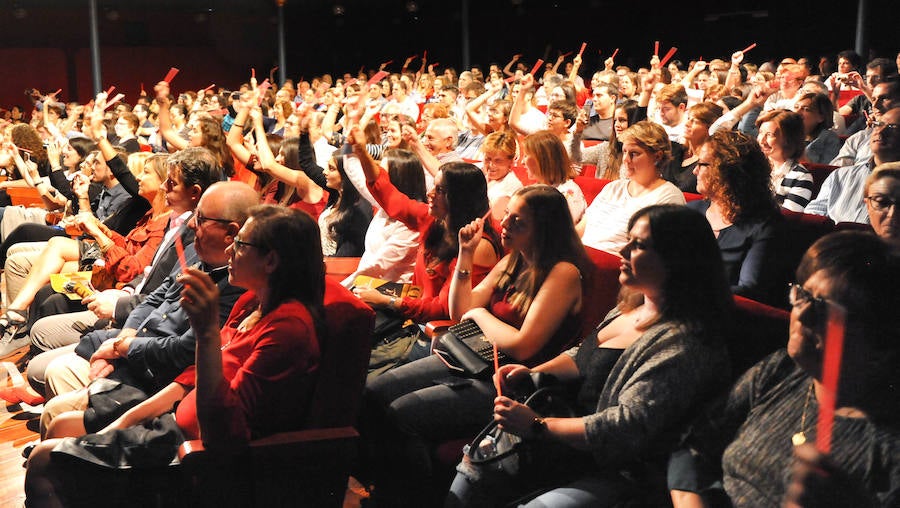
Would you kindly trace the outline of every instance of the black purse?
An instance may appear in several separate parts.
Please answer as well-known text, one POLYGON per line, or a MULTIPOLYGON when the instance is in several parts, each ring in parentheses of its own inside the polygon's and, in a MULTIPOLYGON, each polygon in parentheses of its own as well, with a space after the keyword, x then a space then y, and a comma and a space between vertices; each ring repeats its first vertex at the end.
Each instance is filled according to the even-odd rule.
MULTIPOLYGON (((467 319, 448 328, 447 332, 433 339, 432 350, 454 374, 465 377, 480 379, 488 379, 493 373, 493 346, 478 325, 472 320, 467 319)), ((500 364, 508 363, 511 359, 500 351, 497 358, 500 364)))

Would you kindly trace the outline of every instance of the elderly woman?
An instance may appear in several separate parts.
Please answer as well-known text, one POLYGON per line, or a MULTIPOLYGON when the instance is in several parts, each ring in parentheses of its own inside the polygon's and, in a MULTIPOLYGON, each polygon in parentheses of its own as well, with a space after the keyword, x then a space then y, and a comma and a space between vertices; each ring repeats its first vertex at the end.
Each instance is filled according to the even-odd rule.
POLYGON ((897 368, 900 357, 900 315, 896 311, 900 273, 900 264, 887 245, 869 233, 846 231, 825 236, 810 247, 796 271, 797 281, 790 289, 791 315, 788 348, 779 350, 744 373, 721 404, 699 420, 688 439, 688 447, 672 456, 668 480, 676 507, 701 506, 702 498, 725 494, 733 507, 781 506, 787 494, 788 506, 899 506, 900 493, 900 440, 896 430, 900 421, 900 379, 897 368), (845 315, 844 340, 837 393, 829 394, 823 384, 823 360, 829 316, 840 309, 845 315), (830 453, 825 457, 810 449, 817 436, 817 415, 830 394, 835 407, 830 453), (793 454, 811 457, 814 481, 804 484, 811 477, 794 479, 797 484, 789 488, 793 454), (711 486, 720 477, 722 483, 714 491, 711 486))
POLYGON ((115 433, 122 455, 111 458, 113 469, 132 456, 125 452, 130 427, 145 424, 172 430, 178 439, 168 444, 172 453, 158 465, 165 466, 174 455, 181 440, 202 438, 208 446, 232 446, 273 433, 296 429, 305 419, 320 353, 316 328, 323 311, 324 267, 317 225, 308 214, 287 208, 265 205, 255 208, 229 248, 229 282, 249 289, 236 303, 227 322, 220 329, 218 315, 218 288, 205 272, 189 267, 179 278, 184 284, 182 304, 188 313, 197 338, 196 364, 159 392, 123 414, 86 417, 87 413, 71 412, 60 415, 48 428, 48 439, 34 449, 27 464, 25 488, 29 506, 58 506, 60 502, 81 506, 99 493, 83 486, 98 479, 99 469, 75 467, 61 457, 89 460, 79 450, 104 439, 103 434, 115 433), (59 439, 88 432, 98 432, 78 439, 59 439))
POLYGON ((900 211, 897 204, 900 199, 900 162, 892 162, 878 166, 868 178, 865 185, 864 194, 870 223, 876 234, 887 243, 895 254, 900 254, 900 211))
POLYGON ((683 193, 673 184, 662 178, 661 173, 671 159, 671 144, 665 131, 660 125, 649 121, 641 121, 631 126, 621 135, 624 172, 624 178, 612 182, 605 186, 587 209, 582 220, 576 227, 585 245, 615 255, 627 244, 627 221, 637 210, 653 204, 685 204, 683 193))
POLYGON ((624 288, 619 305, 609 313, 604 321, 575 348, 537 366, 507 365, 500 368, 494 379, 505 395, 494 398, 494 417, 505 431, 527 439, 538 439, 534 446, 569 451, 566 463, 536 463, 498 484, 478 479, 462 464, 445 506, 499 506, 534 491, 545 492, 528 502, 526 506, 581 507, 614 506, 642 491, 641 506, 657 506, 666 489, 659 480, 669 451, 674 447, 686 418, 706 400, 715 386, 727 379, 728 370, 721 326, 727 322, 732 304, 716 242, 706 221, 697 213, 677 205, 657 205, 640 210, 630 219, 619 279, 624 288), (550 419, 508 396, 519 392, 531 372, 550 374, 562 381, 574 381, 578 388, 577 417, 550 419))
POLYGON ((784 304, 783 285, 785 272, 777 252, 783 221, 771 190, 768 162, 755 141, 746 135, 733 131, 720 131, 713 135, 699 150, 699 157, 694 169, 697 180, 697 190, 705 199, 687 203, 688 207, 703 213, 712 227, 721 251, 728 280, 733 293, 773 305, 784 304))

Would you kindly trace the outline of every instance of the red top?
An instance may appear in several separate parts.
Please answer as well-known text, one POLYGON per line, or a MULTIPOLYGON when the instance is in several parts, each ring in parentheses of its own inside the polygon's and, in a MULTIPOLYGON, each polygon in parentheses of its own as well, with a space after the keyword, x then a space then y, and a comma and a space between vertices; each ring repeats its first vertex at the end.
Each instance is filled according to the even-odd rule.
MULTIPOLYGON (((319 344, 312 318, 304 305, 296 301, 285 302, 264 316, 251 329, 241 332, 236 328, 258 305, 255 293, 249 290, 238 299, 225 325, 221 329, 223 377, 217 389, 216 421, 229 422, 227 438, 236 442, 246 441, 274 433, 302 428, 315 384, 316 373, 320 358, 319 344)), ((196 391, 192 389, 176 408, 176 421, 187 439, 198 439, 200 432, 196 409, 196 391)), ((174 381, 188 387, 195 386, 195 366, 190 366, 174 381)))
MULTIPOLYGON (((397 306, 403 315, 418 322, 449 318, 449 303, 450 277, 455 268, 456 258, 448 261, 442 261, 428 254, 424 245, 430 229, 435 222, 435 218, 430 215, 428 205, 410 198, 398 190, 392 184, 386 171, 381 171, 376 181, 368 186, 371 193, 381 207, 390 217, 400 221, 410 229, 420 232, 420 242, 416 257, 412 283, 423 288, 420 298, 403 298, 397 306)), ((488 266, 474 265, 472 271, 472 285, 477 285, 488 273, 492 267, 488 266)))
POLYGON ((111 237, 114 243, 104 254, 105 265, 108 272, 114 275, 117 282, 123 285, 129 282, 143 272, 144 268, 150 264, 158 247, 162 242, 168 225, 171 212, 164 213, 152 220, 152 210, 146 213, 138 222, 126 238, 113 231, 111 237))

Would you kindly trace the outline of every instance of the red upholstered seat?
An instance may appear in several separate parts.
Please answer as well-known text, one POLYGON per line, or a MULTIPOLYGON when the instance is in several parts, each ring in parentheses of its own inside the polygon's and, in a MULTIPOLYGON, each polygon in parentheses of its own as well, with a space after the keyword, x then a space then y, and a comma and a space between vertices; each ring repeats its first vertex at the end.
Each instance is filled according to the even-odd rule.
POLYGON ((817 196, 823 183, 829 174, 839 167, 837 166, 823 164, 819 164, 806 161, 801 164, 809 171, 813 178, 813 184, 812 195, 817 196))
MULTIPOLYGON (((734 296, 735 306, 735 313, 734 324, 732 328, 733 334, 728 342, 732 365, 732 374, 736 377, 766 356, 778 349, 786 346, 788 337, 790 313, 786 310, 773 307, 753 300, 738 296, 734 296)), ((785 286, 785 293, 789 289, 785 286)))
POLYGON ((248 448, 237 450, 205 450, 200 440, 185 442, 180 451, 184 484, 175 503, 185 506, 329 506, 338 507, 342 505, 350 469, 356 458, 358 435, 353 427, 358 416, 369 358, 374 312, 335 280, 326 277, 324 337, 320 337, 321 357, 317 381, 307 421, 301 424, 306 430, 276 434, 251 442, 248 448))
POLYGON ((600 192, 604 186, 610 182, 610 180, 604 179, 598 179, 593 176, 594 172, 590 172, 574 178, 575 183, 579 186, 588 205, 591 203, 600 192))

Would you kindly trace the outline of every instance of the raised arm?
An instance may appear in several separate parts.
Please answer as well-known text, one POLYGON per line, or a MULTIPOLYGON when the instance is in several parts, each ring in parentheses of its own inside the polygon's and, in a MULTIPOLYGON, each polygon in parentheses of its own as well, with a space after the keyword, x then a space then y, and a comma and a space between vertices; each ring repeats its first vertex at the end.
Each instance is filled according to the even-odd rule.
POLYGON ((169 147, 169 151, 172 152, 186 148, 188 146, 188 142, 179 136, 173 126, 170 115, 169 84, 164 81, 160 81, 155 87, 157 104, 159 105, 158 118, 160 136, 166 141, 169 147))
POLYGON ((509 126, 520 135, 525 135, 529 134, 525 129, 522 123, 522 117, 525 113, 527 109, 527 96, 534 85, 534 77, 529 73, 522 78, 519 91, 517 95, 514 99, 509 118, 509 126))
POLYGON ((233 123, 226 136, 226 142, 231 152, 242 164, 247 165, 252 157, 252 152, 245 144, 243 132, 249 118, 249 112, 251 107, 251 103, 255 98, 255 94, 251 92, 246 92, 236 104, 234 104, 237 114, 233 123))
POLYGON ((321 198, 324 190, 307 176, 305 172, 288 168, 277 162, 268 145, 265 135, 265 129, 262 122, 261 112, 257 109, 252 109, 251 116, 255 129, 258 156, 262 169, 277 179, 295 187, 299 196, 307 203, 317 203, 321 198))
POLYGON ((515 76, 515 72, 511 69, 518 61, 522 55, 520 54, 514 54, 511 59, 504 67, 502 71, 507 77, 511 77, 515 76))
POLYGON ((420 139, 414 128, 408 125, 403 125, 402 130, 402 137, 421 161, 423 166, 429 173, 432 177, 436 176, 441 164, 439 160, 422 144, 420 139))
POLYGON ((478 97, 466 105, 466 114, 474 130, 485 135, 489 134, 487 121, 484 114, 481 113, 481 109, 488 99, 493 96, 501 90, 501 86, 494 86, 491 82, 485 92, 478 97))

